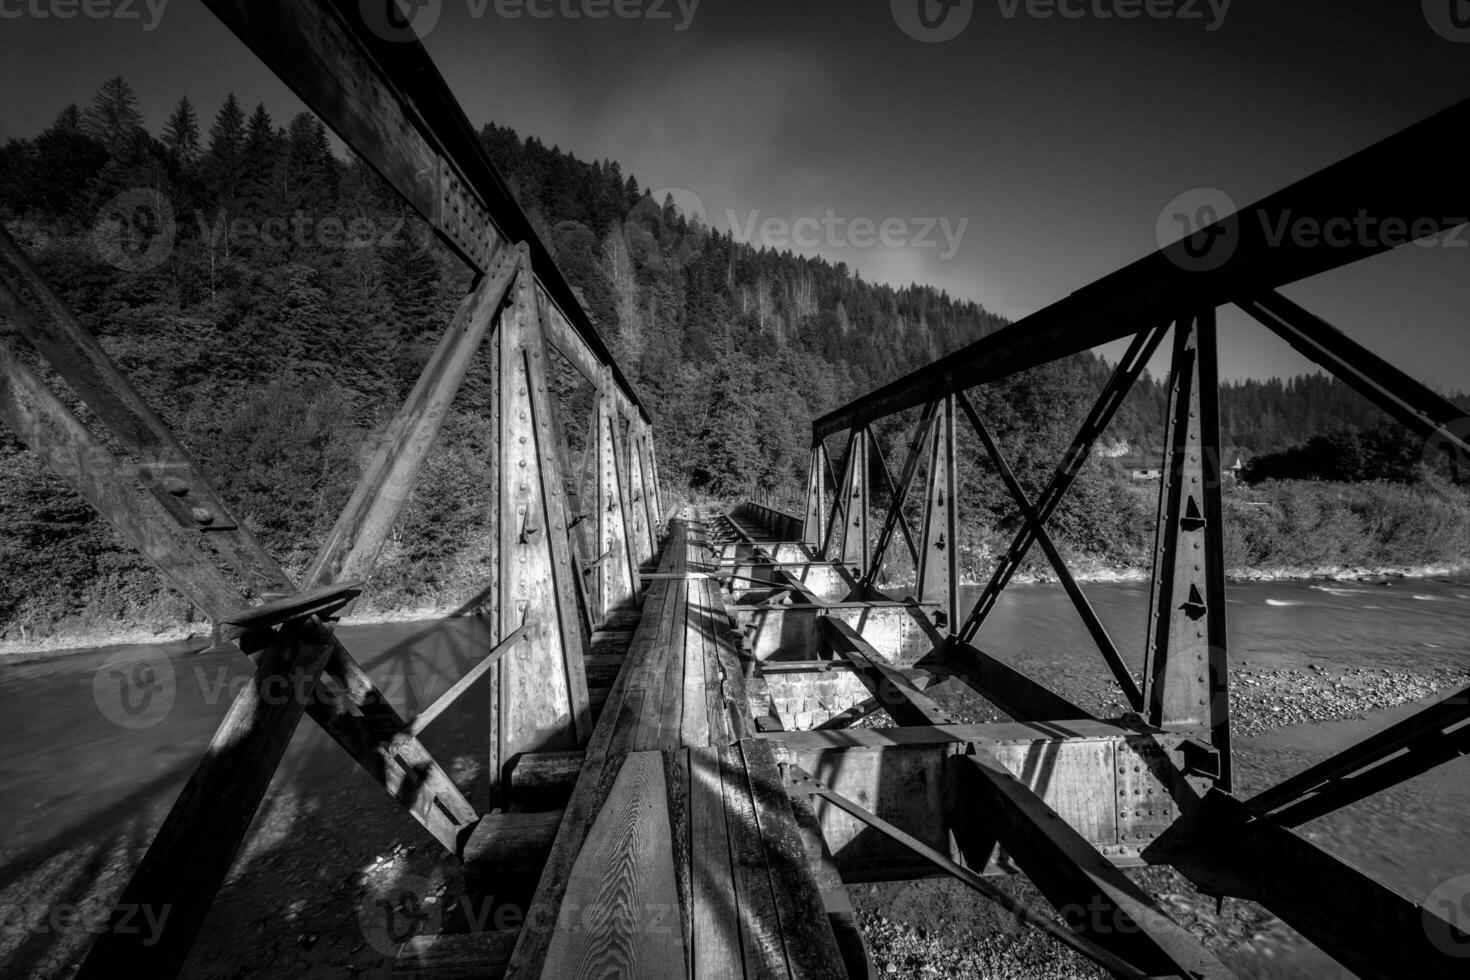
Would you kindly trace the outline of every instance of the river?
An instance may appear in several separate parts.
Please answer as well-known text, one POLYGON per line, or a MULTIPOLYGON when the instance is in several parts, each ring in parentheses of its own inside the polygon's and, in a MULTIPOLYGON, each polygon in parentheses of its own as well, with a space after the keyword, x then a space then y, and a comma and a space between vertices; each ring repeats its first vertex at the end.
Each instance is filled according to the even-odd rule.
MULTIPOLYGON (((0 808, 0 907, 84 900, 135 859, 199 758, 249 665, 240 655, 199 653, 197 642, 9 658, 0 664, 0 714, 6 729, 0 772, 7 790, 0 808)), ((1380 583, 1242 583, 1228 589, 1228 621, 1233 662, 1251 670, 1387 668, 1412 671, 1470 670, 1470 581, 1393 580, 1380 583)), ((1389 802, 1371 801, 1308 826, 1307 835, 1419 900, 1456 875, 1470 873, 1470 759, 1461 759, 1390 793, 1389 802)), ((361 815, 367 839, 346 857, 355 861, 416 831, 309 721, 303 722, 277 778, 289 803, 267 804, 279 821, 257 820, 246 857, 267 848, 259 838, 302 824, 326 829, 341 805, 361 815)), ((469 618, 442 622, 343 626, 339 636, 401 711, 412 716, 469 667, 487 639, 485 621, 469 618)), ((979 645, 1042 679, 1098 659, 1071 652, 1090 649, 1090 640, 1059 586, 1027 585, 1009 588, 978 638, 979 645)), ((1364 719, 1280 728, 1237 742, 1240 790, 1247 794, 1341 745, 1349 744, 1413 709, 1408 705, 1364 719)), ((448 715, 426 741, 457 777, 475 785, 483 776, 476 716, 485 694, 468 695, 460 719, 448 715)), ((1147 598, 1145 584, 1087 585, 1087 593, 1120 650, 1142 651, 1147 598)), ((46 943, 31 928, 19 936, 13 923, 0 923, 0 975, 35 966, 46 943)), ((1247 972, 1257 976, 1340 975, 1314 951, 1301 949, 1247 972)))

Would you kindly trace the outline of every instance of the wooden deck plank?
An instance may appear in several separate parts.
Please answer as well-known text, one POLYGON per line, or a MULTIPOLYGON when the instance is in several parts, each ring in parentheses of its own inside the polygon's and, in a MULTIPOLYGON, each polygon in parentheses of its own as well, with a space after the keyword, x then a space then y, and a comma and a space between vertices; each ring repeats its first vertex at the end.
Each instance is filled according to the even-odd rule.
POLYGON ((688 747, 702 747, 710 744, 710 715, 707 697, 707 668, 708 648, 702 611, 695 602, 686 604, 685 637, 685 664, 683 680, 684 707, 680 725, 681 742, 688 747))
POLYGON ((688 602, 691 591, 690 582, 684 581, 676 584, 680 601, 668 624, 668 631, 660 635, 665 642, 664 673, 661 691, 661 706, 658 721, 657 747, 664 750, 675 750, 682 746, 681 725, 684 712, 684 681, 687 639, 688 602))
POLYGON ((541 976, 545 978, 631 977, 666 978, 688 975, 675 897, 677 888, 662 754, 641 752, 628 755, 599 810, 572 869, 567 889, 570 902, 563 906, 553 930, 541 976))
POLYGON ((692 885, 696 898, 693 917, 693 975, 696 980, 732 980, 744 976, 740 946, 740 915, 733 878, 732 857, 725 813, 723 779, 718 749, 698 747, 689 749, 688 760, 690 778, 689 807, 691 822, 691 845, 692 885))
POLYGON ((773 892, 748 781, 743 774, 744 759, 738 745, 721 745, 718 749, 722 778, 723 797, 740 925, 740 940, 746 978, 790 978, 775 896, 773 892))
POLYGON ((740 742, 759 834, 765 849, 765 858, 791 976, 800 980, 846 980, 842 956, 809 865, 777 764, 773 745, 757 738, 740 742))
POLYGON ((776 767, 774 746, 738 741, 753 738, 741 664, 718 585, 710 580, 671 575, 682 563, 704 564, 708 553, 700 527, 675 521, 659 567, 671 576, 651 582, 640 622, 591 741, 527 919, 541 928, 523 930, 506 976, 521 979, 580 976, 822 978, 845 976, 844 963, 776 767))
POLYGON ((686 959, 692 976, 693 966, 693 921, 695 902, 692 879, 691 825, 690 802, 690 776, 688 750, 662 752, 668 803, 668 815, 672 849, 674 855, 681 944, 681 948, 687 951, 686 959))

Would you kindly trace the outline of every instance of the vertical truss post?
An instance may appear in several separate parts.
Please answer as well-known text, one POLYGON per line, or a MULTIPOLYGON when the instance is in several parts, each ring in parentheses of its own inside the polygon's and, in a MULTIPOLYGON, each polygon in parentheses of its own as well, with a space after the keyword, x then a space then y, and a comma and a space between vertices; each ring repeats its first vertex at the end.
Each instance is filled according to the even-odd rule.
POLYGON ((860 578, 866 573, 869 557, 868 524, 868 441, 866 428, 854 432, 849 451, 842 494, 845 501, 844 514, 844 526, 840 554, 840 561, 853 571, 854 577, 860 578))
POLYGON ((658 528, 661 521, 656 471, 653 462, 654 452, 650 425, 640 420, 635 425, 637 436, 635 444, 643 477, 643 503, 649 541, 649 557, 656 555, 658 550, 658 528))
POLYGON ((1161 484, 1143 694, 1150 724, 1172 731, 1207 731, 1220 756, 1219 785, 1228 791, 1230 785, 1226 637, 1215 318, 1211 309, 1176 325, 1168 396, 1164 472, 1161 484))
POLYGON ((644 423, 647 457, 650 477, 653 493, 652 499, 654 510, 654 523, 656 528, 664 524, 666 516, 662 494, 662 486, 659 473, 657 453, 651 425, 644 423))
POLYGON ((631 518, 631 559, 636 568, 649 560, 654 554, 653 532, 646 501, 647 489, 643 464, 642 441, 637 421, 629 424, 626 452, 626 471, 628 475, 628 511, 631 518))
POLYGON ((953 633, 959 621, 957 525, 956 502, 956 467, 954 415, 955 399, 951 394, 943 399, 941 416, 935 429, 931 450, 917 586, 920 602, 940 602, 943 621, 935 623, 953 633))
POLYGON ((502 311, 496 345, 499 476, 497 498, 498 574, 497 643, 524 626, 530 626, 529 639, 500 661, 493 672, 491 752, 492 803, 498 803, 506 767, 524 752, 576 749, 590 736, 591 722, 583 659, 584 651, 572 575, 563 482, 546 381, 546 357, 528 255, 523 244, 521 264, 512 293, 515 302, 502 311))
POLYGON ((611 379, 605 376, 601 381, 596 410, 596 491, 592 502, 597 513, 596 576, 598 584, 598 620, 606 619, 607 613, 636 601, 637 570, 629 548, 627 485, 626 473, 621 458, 620 420, 611 393, 611 379))
POLYGON ((824 526, 825 496, 825 446, 819 443, 811 451, 807 488, 805 515, 802 541, 815 553, 820 551, 824 526))

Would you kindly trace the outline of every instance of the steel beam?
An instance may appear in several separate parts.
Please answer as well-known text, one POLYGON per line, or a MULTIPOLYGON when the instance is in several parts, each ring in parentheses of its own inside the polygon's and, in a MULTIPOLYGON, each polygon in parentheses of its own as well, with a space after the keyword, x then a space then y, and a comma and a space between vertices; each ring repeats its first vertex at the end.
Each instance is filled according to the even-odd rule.
POLYGON ((956 834, 968 856, 987 850, 991 839, 998 843, 1075 930, 1144 971, 1145 975, 1225 978, 1234 976, 1191 934, 1168 917, 1140 887, 1127 878, 983 747, 976 746, 972 755, 956 758, 958 805, 965 818, 956 821, 956 834))
POLYGON ((596 566, 598 614, 596 618, 601 622, 610 612, 636 602, 638 569, 629 542, 627 479, 621 451, 622 440, 611 391, 604 389, 599 393, 595 410, 594 444, 596 448, 595 490, 591 499, 597 514, 597 538, 595 547, 599 555, 596 566))
POLYGON ((830 511, 826 518, 826 528, 821 547, 818 553, 820 557, 840 563, 840 536, 845 530, 847 470, 852 464, 854 447, 856 443, 856 432, 849 432, 843 462, 843 476, 839 478, 834 470, 830 455, 823 450, 822 459, 833 489, 830 511))
POLYGON ((808 473, 802 542, 818 554, 822 544, 821 536, 825 525, 823 520, 826 507, 825 481, 826 453, 825 446, 820 444, 812 448, 808 473))
POLYGON ((1422 438, 1432 439, 1442 450, 1454 453, 1460 459, 1470 458, 1470 431, 1464 411, 1319 318, 1278 293, 1269 293, 1239 302, 1239 306, 1285 340, 1288 344, 1332 373, 1422 438))
POLYGON ((372 166, 471 268, 487 273, 495 248, 505 242, 526 242, 551 322, 550 343, 589 380, 599 382, 603 369, 612 372, 614 406, 627 418, 646 417, 635 394, 532 225, 488 157, 488 152, 419 40, 368 22, 363 14, 374 5, 353 0, 206 0, 206 5, 350 147, 372 166))
POLYGON ((1033 527, 1038 541, 1120 687, 1128 704, 1136 711, 1142 711, 1142 695, 1135 678, 1118 651, 1109 634, 1071 573, 1045 527, 1037 519, 1034 509, 995 439, 967 396, 960 392, 955 397, 967 416, 1026 522, 1033 527))
POLYGON ((1228 791, 1231 783, 1229 741, 1225 598, 1215 326, 1213 310, 1176 325, 1166 419, 1164 476, 1161 482, 1155 557, 1150 600, 1149 640, 1145 660, 1144 700, 1149 723, 1168 731, 1203 731, 1219 754, 1218 786, 1228 791))
POLYGON ((1089 457, 1093 446, 1114 416, 1166 333, 1166 326, 1159 325, 1137 334, 1122 358, 1034 506, 1035 520, 1022 525, 958 634, 966 643, 974 637, 992 610, 997 599, 1023 561, 1036 537, 1034 528, 1046 525, 1089 457))
POLYGON ((523 753, 573 749, 584 744, 592 729, 583 658, 586 654, 574 587, 560 458, 555 446, 546 378, 547 359, 528 251, 523 249, 513 291, 514 303, 503 311, 495 338, 498 466, 497 509, 498 562, 497 643, 529 624, 532 632, 512 657, 504 657, 492 668, 491 799, 497 803, 507 768, 523 753))
POLYGON ((855 431, 849 450, 841 493, 845 502, 843 509, 843 529, 838 559, 853 573, 854 578, 861 578, 869 566, 869 544, 868 529, 869 504, 868 467, 868 442, 866 430, 855 431))
POLYGON ((1407 129, 1190 236, 1188 246, 1208 259, 1201 268, 1180 245, 1166 247, 1042 310, 818 419, 813 426, 813 442, 846 429, 859 428, 943 394, 960 391, 1129 336, 1143 323, 1166 322, 1188 311, 1232 303, 1388 251, 1407 236, 1393 233, 1395 224, 1439 232, 1464 222, 1463 212, 1445 203, 1463 200, 1464 171, 1447 151, 1470 127, 1470 100, 1465 100, 1407 129), (1341 247, 1302 241, 1288 232, 1308 221, 1319 227, 1366 227, 1341 247))
POLYGON ((1467 940, 1462 917, 1455 923, 1443 917, 1442 910, 1423 907, 1280 826, 1265 820, 1249 821, 1245 806, 1222 791, 1211 790, 1202 804, 1143 853, 1153 863, 1169 863, 1207 894, 1232 896, 1261 904, 1319 948, 1365 980, 1461 980, 1465 975, 1467 940))
POLYGON ((334 646, 331 633, 313 616, 269 634, 269 645, 260 653, 252 679, 235 698, 195 772, 191 776, 116 903, 107 929, 100 930, 78 975, 85 980, 109 980, 114 977, 170 978, 178 974, 267 790, 334 646), (125 925, 141 911, 158 914, 161 925, 156 935, 125 925))
POLYGON ((898 484, 894 483, 881 450, 874 439, 873 448, 889 491, 890 503, 861 591, 865 594, 873 587, 883 567, 894 529, 901 528, 917 573, 920 566, 920 553, 913 540, 903 508, 918 470, 924 447, 929 438, 932 421, 938 406, 934 401, 926 405, 913 436, 908 444, 908 450, 898 484))
POLYGON ((954 720, 906 676, 905 672, 888 664, 885 658, 850 625, 841 620, 830 617, 821 617, 818 622, 823 637, 832 651, 847 661, 882 708, 900 725, 922 725, 935 726, 953 724, 954 720))
POLYGON ((922 543, 919 553, 916 587, 919 601, 939 603, 940 609, 935 623, 952 635, 959 620, 959 590, 956 452, 956 437, 954 421, 954 400, 952 396, 944 399, 935 423, 929 463, 922 543))
POLYGON ((7 231, 0 226, 0 312, 70 386, 133 459, 128 467, 130 478, 150 493, 183 531, 208 533, 212 550, 251 587, 263 591, 290 591, 292 586, 283 570, 236 518, 177 439, 117 367, 95 337, 49 287, 7 231))
POLYGON ((1046 915, 1037 911, 925 843, 823 784, 798 766, 791 766, 788 773, 788 790, 796 801, 806 795, 819 797, 911 851, 943 872, 979 892, 1024 923, 1040 931, 1097 963, 1124 980, 1149 980, 1148 976, 1095 943, 1068 930, 1046 915))
POLYGON ((1093 715, 1042 684, 968 643, 952 638, 916 664, 921 667, 935 665, 951 670, 987 700, 1011 717, 1019 721, 1062 721, 1072 719, 1094 719, 1093 715))
POLYGON ((1470 735, 1470 687, 1467 687, 1247 800, 1244 807, 1254 817, 1265 818, 1281 826, 1295 826, 1466 753, 1466 740, 1470 735))
POLYGON ((454 400, 512 282, 519 265, 519 251, 503 247, 491 264, 491 271, 465 299, 359 481, 349 501, 303 577, 302 588, 309 589, 336 582, 367 579, 410 494, 454 400))

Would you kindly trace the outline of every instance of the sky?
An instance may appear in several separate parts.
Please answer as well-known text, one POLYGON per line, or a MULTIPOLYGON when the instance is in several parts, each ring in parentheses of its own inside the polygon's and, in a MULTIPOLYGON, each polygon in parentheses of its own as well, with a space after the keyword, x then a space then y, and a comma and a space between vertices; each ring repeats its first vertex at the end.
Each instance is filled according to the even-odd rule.
MULTIPOLYGON (((474 124, 495 121, 583 157, 616 159, 647 188, 670 189, 722 231, 846 263, 870 280, 927 283, 1016 320, 1159 248, 1159 219, 1175 199, 1205 189, 1245 206, 1470 95, 1470 22, 1470 0, 689 0, 417 0, 426 45, 474 124)), ((284 122, 302 106, 197 0, 0 0, 0 138, 33 136, 69 101, 85 104, 104 79, 120 73, 132 82, 154 131, 185 92, 208 121, 229 90, 284 122), (86 1, 99 16, 59 17, 86 1)), ((1291 297, 1441 391, 1470 391, 1470 232, 1432 248, 1408 247, 1284 289, 1291 297)), ((1225 378, 1266 377, 1307 371, 1309 365, 1233 308, 1221 313, 1221 370, 1225 378)))

